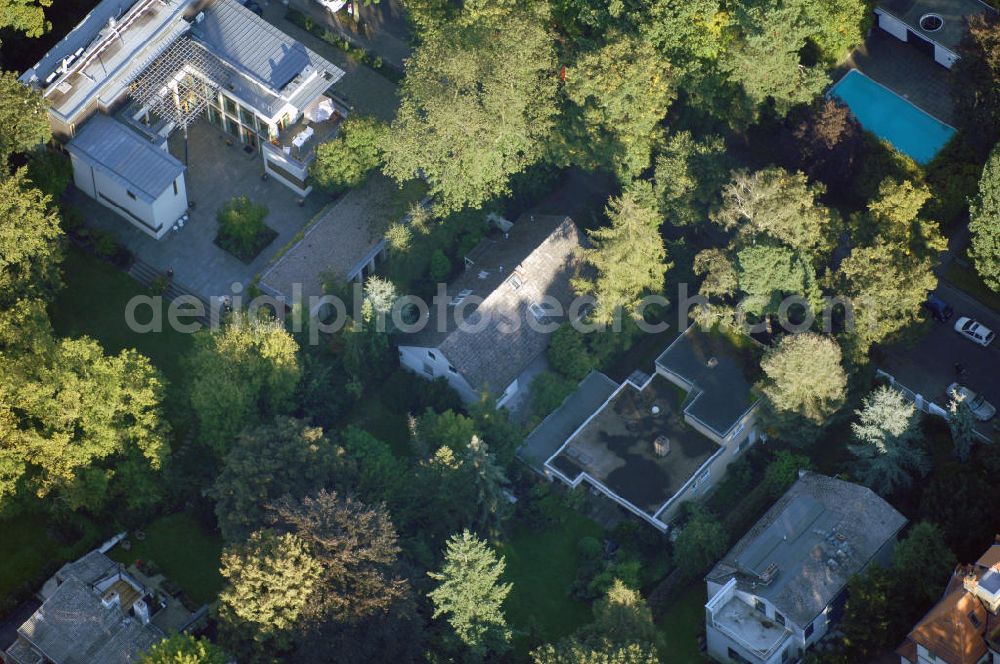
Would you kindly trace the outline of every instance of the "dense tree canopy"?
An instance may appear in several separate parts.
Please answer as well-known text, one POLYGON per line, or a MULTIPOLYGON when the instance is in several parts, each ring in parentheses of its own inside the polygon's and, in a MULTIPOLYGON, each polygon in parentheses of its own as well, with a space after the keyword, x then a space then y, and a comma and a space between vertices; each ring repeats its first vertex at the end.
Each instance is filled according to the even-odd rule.
POLYGON ((223 552, 220 571, 227 584, 220 594, 217 612, 220 622, 220 637, 224 646, 245 661, 256 664, 274 661, 294 644, 301 615, 321 575, 321 564, 313 558, 305 541, 290 532, 282 535, 263 529, 252 534, 246 543, 231 547, 223 552))
MULTIPOLYGON (((51 139, 51 130, 48 117, 48 105, 39 92, 19 82, 16 72, 0 72, 0 170, 7 171, 7 161, 12 154, 25 152, 51 139)), ((42 12, 41 7, 22 0, 0 0, 0 28, 6 22, 16 21, 10 12, 26 8, 35 8, 40 19, 42 12)), ((51 4, 51 0, 43 0, 43 4, 51 4)))
POLYGON ((809 428, 825 426, 829 417, 843 405, 846 394, 847 378, 841 363, 841 350, 833 339, 813 333, 785 335, 778 344, 767 351, 761 363, 764 376, 758 387, 765 398, 765 421, 774 426, 782 437, 792 442, 809 440, 809 428))
POLYGON ((342 463, 340 450, 323 434, 321 429, 309 426, 303 421, 281 416, 272 424, 247 429, 239 435, 224 459, 223 467, 209 493, 216 502, 216 517, 223 536, 229 542, 239 542, 265 523, 265 505, 287 494, 301 498, 326 486, 342 463))
POLYGON ((119 496, 130 507, 148 505, 158 497, 150 473, 160 468, 167 453, 167 422, 162 418, 163 380, 147 359, 131 349, 107 356, 98 344, 89 338, 61 339, 53 336, 42 303, 24 301, 16 308, 0 314, 0 419, 5 425, 0 431, 0 498, 8 497, 23 487, 52 498, 52 509, 75 509, 100 510, 111 497, 119 496))
POLYGON ((930 461, 925 450, 919 446, 920 439, 919 416, 915 406, 900 391, 883 385, 864 398, 862 408, 856 412, 858 420, 852 424, 852 430, 857 443, 849 447, 859 462, 858 474, 865 484, 882 495, 888 495, 900 488, 907 488, 912 484, 914 475, 924 475, 929 470, 930 461))
POLYGON ((1000 137, 1000 14, 984 12, 967 18, 967 30, 960 49, 961 56, 952 68, 951 85, 951 94, 954 100, 956 122, 966 133, 968 143, 985 154, 1000 137))
POLYGON ((682 131, 670 136, 655 158, 655 190, 666 222, 678 226, 694 226, 705 221, 729 175, 729 161, 722 138, 714 135, 697 141, 690 132, 682 131))
POLYGON ((669 63, 657 55, 649 43, 634 35, 612 34, 603 48, 583 54, 574 65, 567 70, 564 92, 570 103, 567 109, 569 129, 566 148, 571 162, 600 167, 617 174, 622 181, 628 182, 648 168, 653 150, 663 131, 660 125, 675 95, 675 85, 669 63))
POLYGON ((984 168, 980 181, 978 194, 971 204, 969 229, 971 233, 971 245, 969 252, 978 273, 985 283, 995 291, 1000 292, 1000 143, 993 150, 984 168))
POLYGON ((297 355, 298 343, 279 323, 250 318, 237 312, 220 329, 196 335, 196 348, 190 364, 194 377, 191 386, 191 403, 198 418, 201 440, 218 454, 224 453, 241 429, 257 425, 271 416, 285 412, 289 409, 301 372, 297 355))
POLYGON ((386 144, 384 172, 401 182, 422 175, 428 182, 442 209, 450 211, 469 206, 477 209, 490 198, 507 191, 509 177, 524 170, 541 157, 555 118, 555 89, 557 78, 552 41, 541 5, 511 7, 498 2, 495 12, 468 2, 448 29, 430 31, 407 62, 401 105, 392 126, 392 140, 386 144))
POLYGON ((155 645, 146 653, 142 654, 138 664, 226 664, 228 660, 224 652, 205 638, 196 638, 189 634, 174 634, 155 645))
POLYGON ((645 294, 662 292, 664 285, 664 275, 669 266, 662 237, 659 232, 660 219, 656 210, 629 190, 619 198, 611 198, 605 211, 611 224, 588 232, 593 247, 583 253, 586 262, 597 272, 593 279, 578 278, 575 284, 581 294, 592 293, 597 301, 593 318, 602 322, 610 322, 621 309, 635 314, 639 299, 645 294))
POLYGON ((27 172, 23 169, 0 181, 0 307, 10 306, 19 299, 32 298, 48 299, 61 284, 59 267, 62 257, 61 232, 58 213, 50 208, 51 199, 33 186, 27 178, 27 172))
POLYGON ((329 191, 337 192, 360 185, 371 171, 381 164, 382 145, 388 133, 384 123, 372 117, 351 115, 344 122, 337 136, 333 139, 323 143, 316 149, 316 156, 311 168, 310 175, 319 186, 329 191))

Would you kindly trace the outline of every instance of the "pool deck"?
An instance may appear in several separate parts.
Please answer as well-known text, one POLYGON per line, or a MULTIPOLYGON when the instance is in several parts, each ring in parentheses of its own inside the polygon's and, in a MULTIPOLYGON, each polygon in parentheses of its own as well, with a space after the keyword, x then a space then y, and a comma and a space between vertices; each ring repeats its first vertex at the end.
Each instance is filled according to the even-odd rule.
POLYGON ((839 72, 834 74, 834 80, 838 79, 850 69, 855 68, 877 82, 887 87, 939 120, 948 124, 953 124, 953 104, 950 87, 949 71, 912 45, 900 41, 878 28, 874 28, 865 43, 850 55, 839 72))

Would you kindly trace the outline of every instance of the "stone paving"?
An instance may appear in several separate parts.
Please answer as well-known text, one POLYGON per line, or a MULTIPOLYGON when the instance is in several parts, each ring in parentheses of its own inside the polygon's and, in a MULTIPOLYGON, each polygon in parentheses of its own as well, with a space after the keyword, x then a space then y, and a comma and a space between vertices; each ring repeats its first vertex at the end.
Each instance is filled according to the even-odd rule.
MULTIPOLYGON (((67 194, 72 205, 80 209, 91 225, 111 232, 141 260, 162 272, 173 268, 175 281, 206 300, 216 295, 231 295, 234 282, 245 286, 266 267, 276 252, 290 242, 299 230, 331 200, 321 192, 312 192, 300 206, 297 194, 273 179, 262 181, 263 163, 256 151, 248 155, 237 141, 229 146, 224 133, 204 119, 190 128, 188 146, 188 169, 185 175, 189 200, 195 204, 184 227, 156 240, 140 231, 118 215, 74 188, 67 194), (217 229, 216 212, 226 201, 244 194, 255 202, 266 205, 269 210, 265 223, 279 234, 249 265, 213 244, 217 229)), ((170 137, 170 152, 184 162, 183 137, 179 131, 170 137)))
POLYGON ((884 85, 909 101, 945 123, 952 124, 953 104, 950 91, 950 71, 938 64, 929 56, 914 45, 900 41, 878 28, 874 28, 865 43, 853 52, 846 61, 843 69, 834 75, 835 80, 852 68, 856 68, 874 80, 884 85))

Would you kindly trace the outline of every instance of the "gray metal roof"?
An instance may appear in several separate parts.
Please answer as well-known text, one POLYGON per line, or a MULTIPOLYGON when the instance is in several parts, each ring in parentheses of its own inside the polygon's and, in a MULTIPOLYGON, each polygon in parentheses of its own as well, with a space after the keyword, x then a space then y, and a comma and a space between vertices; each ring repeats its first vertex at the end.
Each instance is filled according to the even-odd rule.
POLYGON ((619 386, 614 381, 602 373, 594 371, 588 375, 557 409, 547 416, 527 437, 518 451, 518 456, 532 467, 541 470, 545 463, 586 419, 596 412, 619 386))
POLYGON ((300 109, 340 79, 344 72, 234 0, 211 0, 204 10, 204 19, 193 26, 192 33, 209 47, 219 58, 239 72, 249 76, 266 88, 269 99, 265 110, 275 113, 285 101, 300 109))
POLYGON ((740 348, 717 331, 704 331, 696 324, 692 324, 655 360, 658 366, 690 383, 693 387, 684 411, 713 430, 723 437, 758 400, 751 390, 753 379, 752 373, 759 364, 750 344, 757 343, 747 338, 748 348, 740 348))
POLYGON ((140 199, 149 202, 155 201, 185 170, 185 166, 177 159, 122 123, 98 112, 93 116, 66 146, 70 153, 117 179, 140 199))
POLYGON ((739 589, 770 601, 787 619, 803 629, 841 593, 851 576, 863 570, 884 545, 895 538, 907 520, 884 500, 866 487, 815 473, 805 473, 740 540, 712 570, 706 578, 721 585, 736 577, 739 589))
POLYGON ((966 19, 970 16, 995 10, 978 0, 884 0, 877 6, 882 10, 901 20, 912 30, 919 35, 937 43, 956 53, 966 30, 966 19), (944 20, 942 27, 934 31, 926 31, 920 25, 920 18, 927 14, 935 14, 944 20))

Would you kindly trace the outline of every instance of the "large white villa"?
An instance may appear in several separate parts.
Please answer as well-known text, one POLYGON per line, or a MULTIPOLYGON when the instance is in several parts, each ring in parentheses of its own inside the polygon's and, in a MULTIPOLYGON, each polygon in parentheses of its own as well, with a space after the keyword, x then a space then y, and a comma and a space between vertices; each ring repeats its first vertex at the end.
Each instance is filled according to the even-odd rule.
POLYGON ((313 147, 348 111, 325 93, 345 73, 234 0, 105 0, 20 79, 41 90, 50 105, 49 114, 54 134, 65 142, 72 158, 76 186, 154 238, 160 238, 182 218, 188 206, 184 178, 185 165, 167 152, 167 136, 176 131, 184 131, 203 114, 252 154, 255 150, 263 159, 263 171, 303 196, 311 191, 306 178, 313 147))

